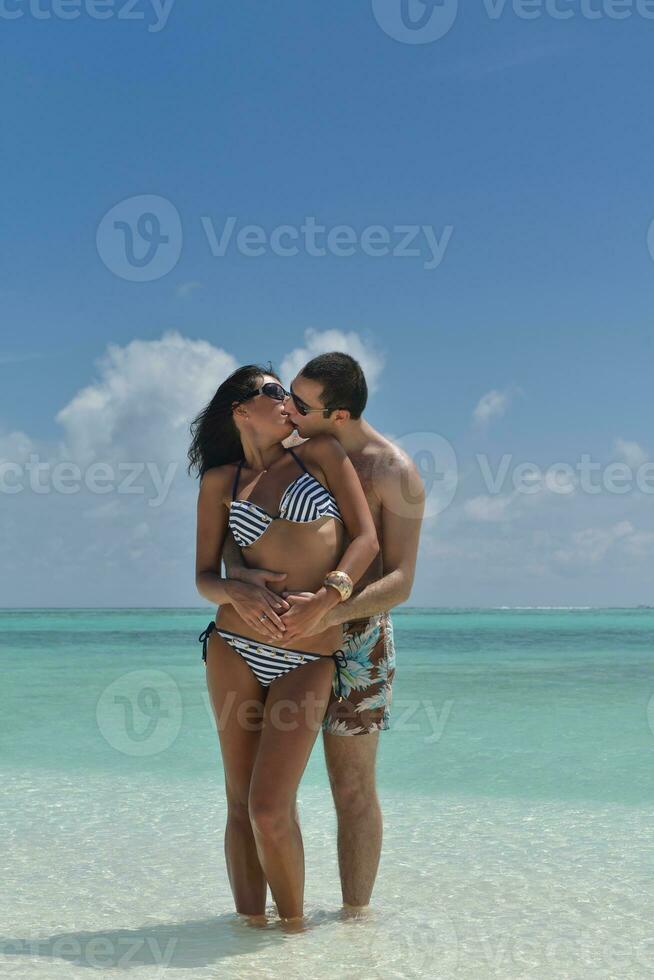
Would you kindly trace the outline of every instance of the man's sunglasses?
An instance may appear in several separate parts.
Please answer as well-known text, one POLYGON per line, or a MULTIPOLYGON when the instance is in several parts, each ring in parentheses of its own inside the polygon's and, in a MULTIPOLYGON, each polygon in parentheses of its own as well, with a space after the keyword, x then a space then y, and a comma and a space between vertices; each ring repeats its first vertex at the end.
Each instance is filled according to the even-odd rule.
POLYGON ((321 412, 325 418, 328 418, 331 413, 332 409, 318 408, 311 408, 301 399, 294 393, 291 386, 290 395, 299 414, 303 416, 313 413, 321 412))
POLYGON ((233 404, 240 404, 260 394, 265 395, 277 401, 284 401, 290 394, 281 384, 274 382, 269 382, 264 384, 243 398, 233 404))

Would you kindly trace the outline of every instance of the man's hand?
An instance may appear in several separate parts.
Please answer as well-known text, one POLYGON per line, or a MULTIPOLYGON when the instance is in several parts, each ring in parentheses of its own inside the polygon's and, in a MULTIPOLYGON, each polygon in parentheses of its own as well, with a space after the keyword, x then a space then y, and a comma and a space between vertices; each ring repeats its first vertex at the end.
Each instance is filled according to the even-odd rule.
POLYGON ((264 587, 247 584, 243 582, 230 579, 225 583, 230 603, 245 622, 267 639, 283 640, 286 636, 286 627, 279 616, 284 610, 289 608, 289 603, 280 596, 264 587))
POLYGON ((298 637, 315 635, 323 632, 327 627, 325 619, 329 612, 331 606, 325 604, 324 594, 307 592, 295 593, 283 592, 282 596, 291 604, 289 610, 283 614, 281 618, 286 628, 284 635, 284 643, 287 644, 298 637))
POLYGON ((245 566, 231 569, 231 573, 229 577, 250 585, 254 585, 262 588, 269 592, 271 597, 280 600, 284 612, 289 609, 288 603, 277 594, 266 588, 268 582, 276 582, 281 585, 287 577, 287 573, 275 572, 269 570, 263 569, 250 568, 245 566))

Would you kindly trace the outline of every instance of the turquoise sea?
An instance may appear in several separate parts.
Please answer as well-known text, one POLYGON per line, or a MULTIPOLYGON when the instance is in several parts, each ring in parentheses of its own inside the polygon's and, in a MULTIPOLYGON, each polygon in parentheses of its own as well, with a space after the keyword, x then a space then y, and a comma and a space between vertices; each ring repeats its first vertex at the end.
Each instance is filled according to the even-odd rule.
POLYGON ((381 734, 378 781, 385 822, 381 869, 369 914, 349 921, 341 918, 333 808, 318 740, 300 788, 300 812, 306 849, 308 931, 285 935, 276 923, 254 930, 235 917, 223 857, 224 799, 222 768, 197 637, 214 612, 208 608, 0 610, 2 798, 0 834, 4 843, 0 911, 0 975, 32 980, 101 977, 267 978, 386 977, 503 978, 652 978, 654 967, 654 609, 406 609, 394 612, 397 665, 391 730, 381 734))

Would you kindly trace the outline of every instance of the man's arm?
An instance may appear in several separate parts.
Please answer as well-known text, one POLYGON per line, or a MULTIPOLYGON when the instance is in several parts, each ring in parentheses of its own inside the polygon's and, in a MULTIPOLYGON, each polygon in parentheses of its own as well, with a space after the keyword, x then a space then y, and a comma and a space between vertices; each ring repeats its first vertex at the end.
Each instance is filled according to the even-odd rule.
POLYGON ((413 585, 420 533, 424 511, 425 495, 423 483, 413 462, 408 456, 398 454, 393 457, 384 468, 384 475, 374 482, 382 504, 382 541, 383 577, 371 583, 346 601, 340 603, 327 613, 323 623, 325 627, 375 615, 393 608, 408 599, 413 585))

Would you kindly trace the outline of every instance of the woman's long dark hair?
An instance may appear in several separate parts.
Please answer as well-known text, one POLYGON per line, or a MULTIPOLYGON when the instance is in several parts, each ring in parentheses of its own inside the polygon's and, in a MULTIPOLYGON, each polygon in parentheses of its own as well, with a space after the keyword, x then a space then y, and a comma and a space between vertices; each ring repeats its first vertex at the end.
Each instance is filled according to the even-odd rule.
POLYGON ((200 480, 208 469, 228 463, 237 462, 245 458, 240 436, 232 415, 232 406, 235 401, 241 401, 250 395, 260 386, 264 375, 277 376, 270 363, 267 368, 257 365, 248 365, 238 368, 219 386, 211 401, 196 417, 190 424, 192 440, 187 456, 189 461, 187 472, 191 474, 192 468, 196 467, 200 480))

